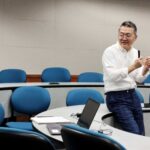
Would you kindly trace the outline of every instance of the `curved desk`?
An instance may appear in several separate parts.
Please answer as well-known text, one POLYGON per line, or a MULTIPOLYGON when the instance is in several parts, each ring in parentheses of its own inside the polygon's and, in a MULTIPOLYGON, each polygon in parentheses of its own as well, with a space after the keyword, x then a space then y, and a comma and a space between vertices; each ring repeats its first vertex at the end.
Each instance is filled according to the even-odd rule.
MULTIPOLYGON (((78 88, 91 88, 100 91, 103 96, 105 97, 104 92, 104 85, 103 83, 93 82, 86 83, 84 82, 63 82, 57 83, 41 82, 35 83, 35 82, 33 83, 1 83, 0 86, 0 104, 1 102, 4 107, 5 111, 5 118, 10 117, 11 115, 10 98, 13 91, 15 89, 22 86, 38 86, 42 87, 47 88, 50 93, 51 97, 51 103, 49 109, 65 106, 66 106, 66 98, 68 91, 78 88)), ((149 96, 149 92, 150 84, 146 84, 144 85, 138 85, 139 90, 141 91, 144 97, 146 103, 147 101, 148 103, 149 96)))
MULTIPOLYGON (((99 130, 101 126, 101 129, 109 129, 113 131, 112 135, 110 136, 113 138, 124 145, 127 149, 128 150, 150 150, 150 137, 142 136, 134 134, 127 132, 121 130, 104 123, 102 119, 104 116, 110 114, 105 104, 101 104, 101 105, 94 119, 90 128, 90 129, 99 130)), ((38 115, 47 116, 47 115, 52 116, 62 116, 76 123, 77 121, 78 120, 70 115, 73 113, 83 112, 82 111, 82 110, 84 106, 82 105, 77 105, 79 106, 75 106, 58 108, 46 111, 38 115)), ((62 142, 62 139, 60 135, 51 135, 48 131, 46 124, 40 124, 33 122, 33 126, 39 131, 54 139, 62 142)))

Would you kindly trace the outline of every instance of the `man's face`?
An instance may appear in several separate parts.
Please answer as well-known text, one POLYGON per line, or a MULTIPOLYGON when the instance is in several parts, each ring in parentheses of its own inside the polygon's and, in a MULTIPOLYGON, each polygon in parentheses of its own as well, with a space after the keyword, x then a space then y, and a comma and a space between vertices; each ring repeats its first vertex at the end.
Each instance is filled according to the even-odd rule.
POLYGON ((126 49, 127 51, 131 49, 130 48, 132 47, 132 45, 136 39, 137 37, 137 36, 133 28, 129 27, 127 27, 123 26, 119 28, 118 36, 118 40, 122 48, 126 49))

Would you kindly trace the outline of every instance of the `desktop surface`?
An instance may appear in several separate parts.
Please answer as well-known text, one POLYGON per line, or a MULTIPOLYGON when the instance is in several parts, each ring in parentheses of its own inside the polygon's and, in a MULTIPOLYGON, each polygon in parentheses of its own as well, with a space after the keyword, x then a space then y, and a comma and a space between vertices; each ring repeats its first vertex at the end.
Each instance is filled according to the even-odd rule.
MULTIPOLYGON (((121 130, 111 126, 103 122, 102 118, 106 115, 111 114, 108 110, 105 104, 101 104, 101 105, 91 125, 90 129, 95 130, 99 130, 100 128, 112 130, 112 134, 110 135, 108 135, 124 145, 127 149, 128 150, 140 150, 144 149, 145 150, 149 150, 150 146, 150 137, 138 135, 127 132, 121 130)), ((77 106, 63 107, 50 110, 44 112, 39 115, 53 115, 60 116, 60 114, 67 119, 68 119, 73 122, 77 123, 78 119, 76 116, 75 116, 71 114, 81 113, 84 107, 84 105, 79 105, 77 106)), ((38 124, 34 122, 33 121, 33 125, 36 129, 50 137, 62 142, 62 139, 60 135, 51 135, 48 130, 46 124, 38 124)))

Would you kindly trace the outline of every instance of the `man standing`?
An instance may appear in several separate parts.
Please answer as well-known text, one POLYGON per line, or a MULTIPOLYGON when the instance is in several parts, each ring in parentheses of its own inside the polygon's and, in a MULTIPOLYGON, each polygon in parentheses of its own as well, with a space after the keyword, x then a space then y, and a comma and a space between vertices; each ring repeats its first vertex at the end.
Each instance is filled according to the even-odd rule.
POLYGON ((119 123, 123 130, 137 134, 143 135, 145 134, 142 110, 140 100, 137 95, 135 91, 136 85, 136 83, 140 83, 144 81, 148 74, 150 66, 150 57, 142 58, 138 58, 138 50, 132 47, 133 44, 137 38, 137 28, 135 24, 133 22, 129 21, 124 21, 120 26, 118 32, 118 42, 115 44, 109 47, 105 50, 103 54, 102 59, 104 78, 105 89, 106 99, 106 103, 109 110, 113 113, 116 120, 119 123))

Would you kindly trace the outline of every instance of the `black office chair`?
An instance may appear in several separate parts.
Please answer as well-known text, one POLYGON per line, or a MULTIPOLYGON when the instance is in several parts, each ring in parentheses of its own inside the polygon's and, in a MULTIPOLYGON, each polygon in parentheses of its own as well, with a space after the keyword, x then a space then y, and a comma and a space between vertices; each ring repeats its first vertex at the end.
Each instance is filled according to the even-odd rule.
POLYGON ((96 131, 91 130, 84 128, 81 127, 77 125, 72 124, 68 125, 64 125, 61 131, 61 135, 63 139, 66 149, 67 150, 85 150, 83 149, 90 150, 92 149, 97 150, 127 150, 121 144, 108 136, 101 133, 99 133, 96 131))
POLYGON ((54 150, 56 149, 49 139, 45 136, 42 134, 31 131, 24 130, 11 128, 4 127, 0 127, 0 142, 1 150, 12 149, 19 150, 23 149, 30 150, 28 149, 43 150, 54 150))

